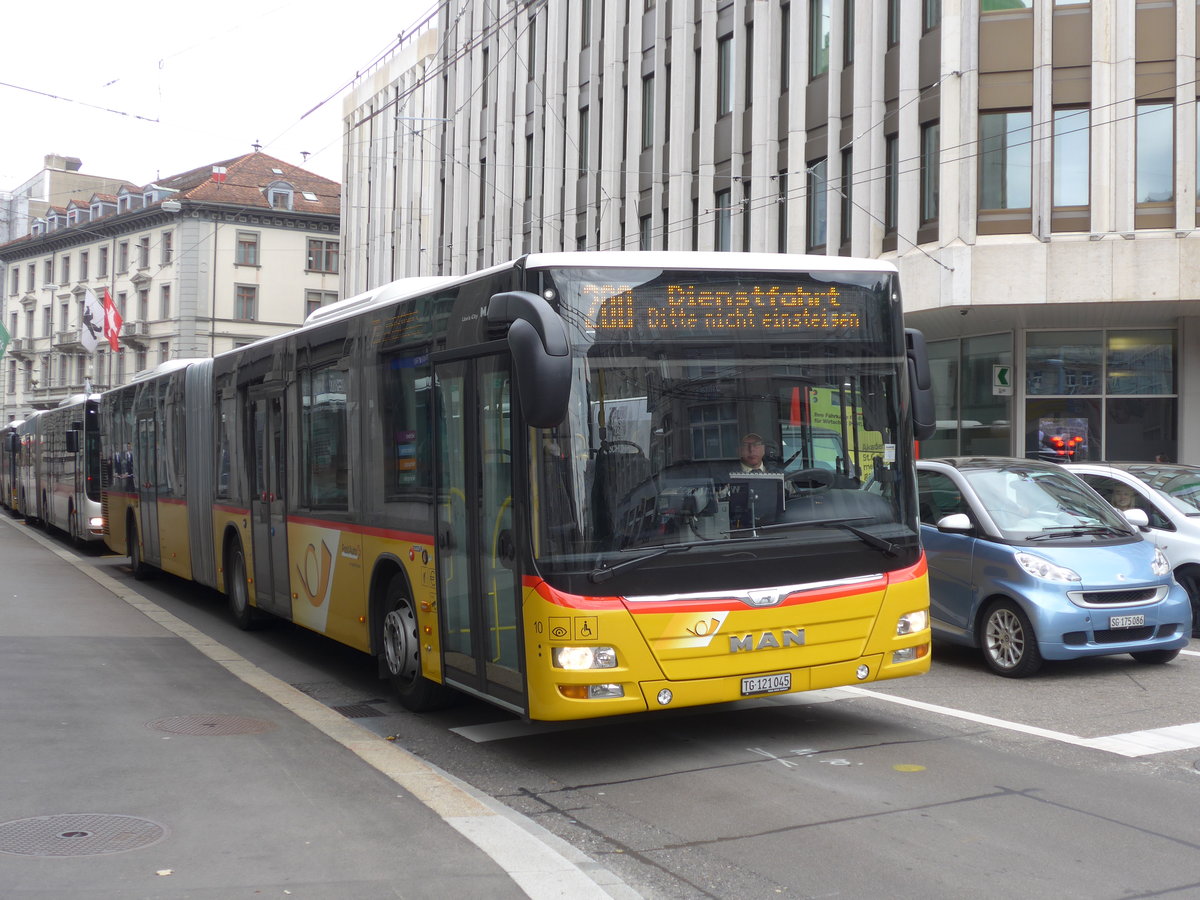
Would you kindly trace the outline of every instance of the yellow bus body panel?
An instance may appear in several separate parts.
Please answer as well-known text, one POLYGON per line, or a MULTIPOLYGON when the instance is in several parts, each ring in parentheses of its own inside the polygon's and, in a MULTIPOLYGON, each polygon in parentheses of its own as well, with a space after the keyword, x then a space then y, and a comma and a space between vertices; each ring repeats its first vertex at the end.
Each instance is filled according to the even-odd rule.
POLYGON ((187 507, 184 502, 159 500, 157 504, 158 526, 160 557, 160 567, 163 571, 191 580, 192 575, 187 507))
POLYGON ((547 599, 548 589, 526 588, 524 599, 530 719, 542 720, 576 719, 743 700, 742 679, 749 676, 790 673, 791 693, 922 674, 930 668, 930 630, 897 636, 896 624, 901 615, 928 609, 928 581, 923 561, 904 577, 890 579, 885 589, 851 593, 819 602, 756 608, 725 602, 722 608, 689 603, 686 610, 630 612, 619 602, 589 604, 594 608, 570 608, 547 599), (554 646, 614 646, 618 665, 614 668, 566 672, 552 664, 554 646), (559 686, 619 684, 625 695, 618 698, 576 699, 564 696, 559 686), (893 652, 918 647, 919 657, 893 663, 893 652), (664 689, 671 693, 665 705, 658 698, 664 689))

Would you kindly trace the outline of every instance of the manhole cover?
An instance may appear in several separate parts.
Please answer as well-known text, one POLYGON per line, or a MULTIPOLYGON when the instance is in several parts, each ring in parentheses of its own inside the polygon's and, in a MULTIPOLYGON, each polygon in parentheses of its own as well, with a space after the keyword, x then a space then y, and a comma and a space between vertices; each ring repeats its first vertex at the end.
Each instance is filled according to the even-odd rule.
POLYGON ((147 724, 150 728, 175 734, 192 735, 213 735, 258 734, 274 729, 276 724, 268 721, 246 717, 217 715, 209 716, 190 715, 163 718, 147 724))
POLYGON ((366 702, 362 703, 340 706, 335 706, 331 707, 332 710, 350 718, 381 717, 386 715, 366 702))
POLYGON ((150 846, 163 839, 166 833, 164 827, 152 821, 123 815, 91 814, 65 814, 22 819, 0 824, 0 852, 34 856, 58 857, 81 856, 121 852, 150 846))

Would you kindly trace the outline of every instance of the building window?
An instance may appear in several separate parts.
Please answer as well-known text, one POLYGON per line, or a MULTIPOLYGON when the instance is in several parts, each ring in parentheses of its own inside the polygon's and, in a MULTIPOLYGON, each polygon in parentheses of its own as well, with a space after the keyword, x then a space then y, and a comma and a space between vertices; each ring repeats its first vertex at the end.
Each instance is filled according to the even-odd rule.
POLYGON ((889 48, 895 46, 899 43, 900 33, 900 17, 899 0, 888 0, 887 7, 887 43, 889 48))
POLYGON ((1026 455, 1062 461, 1062 450, 1069 449, 1073 460, 1149 460, 1160 454, 1176 459, 1178 397, 1175 332, 1171 329, 1128 329, 1101 331, 1095 330, 1028 332, 1026 346, 1026 455))
POLYGON ((54 283, 53 262, 53 258, 44 260, 44 277, 43 281, 45 285, 50 285, 54 283))
POLYGON ((692 441, 692 458, 696 460, 711 459, 728 459, 738 455, 738 441, 739 437, 737 407, 734 403, 710 403, 688 408, 689 427, 692 441))
POLYGON ((940 197, 940 122, 933 122, 921 126, 921 199, 920 210, 922 223, 936 221, 939 215, 940 197))
POLYGON ((1090 111, 1086 109, 1055 109, 1054 115, 1053 158, 1053 207, 1084 206, 1089 202, 1090 147, 1089 134, 1090 111))
POLYGON ((173 231, 169 231, 162 232, 161 239, 161 264, 166 265, 172 263, 173 253, 173 231))
POLYGON ((171 287, 168 283, 160 286, 160 319, 166 319, 170 318, 172 314, 171 305, 171 287))
POLYGON ((591 40, 592 0, 580 0, 581 14, 581 47, 586 48, 590 46, 591 40))
POLYGON ((235 285, 235 296, 234 319, 244 321, 255 321, 257 317, 257 285, 235 285))
POLYGON ((89 277, 89 252, 85 250, 80 252, 80 270, 79 277, 81 281, 87 281, 89 277))
POLYGON ((780 11, 780 64, 779 81, 781 93, 788 91, 790 86, 790 33, 791 29, 790 18, 790 4, 784 4, 780 11))
POLYGON ((641 150, 651 149, 654 145, 654 128, 655 98, 654 94, 655 78, 652 74, 642 78, 641 144, 641 150))
POLYGON ((854 10, 857 0, 843 0, 843 67, 852 64, 854 60, 854 41, 855 37, 854 10))
POLYGON ((715 250, 720 251, 731 251, 731 191, 727 189, 715 193, 715 250))
POLYGON ((692 198, 691 234, 691 250, 696 252, 699 248, 700 212, 699 202, 698 198, 692 198))
POLYGON ((147 235, 138 239, 138 268, 143 269, 149 267, 150 245, 150 237, 147 235))
POLYGON ((306 318, 319 308, 337 302, 337 293, 335 292, 312 290, 305 290, 305 307, 304 314, 306 318))
POLYGON ((1149 103, 1137 105, 1136 203, 1159 203, 1174 200, 1174 126, 1173 103, 1149 103))
POLYGON ((777 231, 777 252, 786 253, 788 248, 788 212, 789 208, 788 187, 788 170, 782 170, 778 176, 777 231))
POLYGON ((118 243, 117 250, 117 266, 116 270, 117 274, 123 274, 128 272, 129 262, 129 245, 128 241, 123 241, 118 243))
POLYGON ((717 117, 729 114, 732 110, 732 98, 733 92, 732 77, 732 36, 728 35, 719 39, 717 45, 717 117))
POLYGON ((754 31, 752 23, 746 23, 745 28, 744 69, 745 73, 745 106, 748 108, 752 106, 754 81, 753 76, 754 54, 754 31))
POLYGON ((289 210, 293 209, 294 188, 286 182, 278 181, 270 184, 266 190, 267 199, 271 208, 276 209, 289 210))
POLYGON ((60 262, 60 271, 61 275, 59 283, 63 286, 68 285, 71 279, 71 260, 69 255, 64 254, 60 262))
POLYGON ((255 266, 259 265, 259 237, 258 233, 237 231, 235 255, 235 265, 244 265, 255 266))
POLYGON ((589 110, 587 106, 579 110, 579 130, 578 163, 579 176, 582 177, 586 174, 589 156, 588 152, 590 136, 589 110))
POLYGON ((108 276, 109 252, 109 247, 99 247, 98 272, 98 277, 103 278, 108 276))
POLYGON ((841 151, 841 163, 842 167, 840 201, 841 225, 841 243, 845 244, 851 240, 852 232, 852 215, 853 207, 852 188, 853 160, 852 149, 848 148, 841 151))
POLYGON ((807 203, 807 247, 810 251, 825 247, 826 242, 827 216, 827 198, 826 194, 827 180, 827 159, 821 159, 808 164, 806 183, 807 203))
POLYGON ((158 361, 160 364, 169 360, 169 341, 162 341, 158 343, 158 361))
POLYGON ((6 385, 6 390, 9 395, 16 393, 17 366, 15 360, 10 360, 8 366, 8 375, 6 385))
POLYGON ((36 284, 36 264, 30 263, 27 268, 27 291, 31 292, 34 291, 36 284))
POLYGON ((1031 205, 1031 113, 1027 111, 981 113, 979 117, 980 139, 980 198, 979 205, 981 209, 1028 209, 1031 205))
POLYGON ((525 139, 525 200, 531 200, 533 196, 534 176, 534 155, 535 147, 533 135, 528 135, 525 139))
POLYGON ((122 320, 126 320, 126 300, 127 296, 125 292, 118 292, 116 296, 116 302, 118 310, 121 316, 122 320))
POLYGON ((885 135, 885 195, 884 224, 885 232, 893 233, 897 230, 899 141, 897 134, 885 135))
POLYGON ((48 305, 43 309, 43 336, 48 337, 52 337, 53 323, 53 312, 52 307, 48 305))
POLYGON ((981 12, 1004 11, 1010 11, 1014 9, 1028 8, 1032 8, 1033 0, 981 0, 980 6, 981 12))
POLYGON ((336 274, 339 270, 339 242, 335 240, 314 239, 310 238, 308 242, 308 270, 336 274))
POLYGON ((652 242, 652 216, 646 215, 639 218, 639 250, 644 251, 648 251, 653 249, 652 242))
POLYGON ((816 78, 828 72, 829 64, 829 49, 831 24, 830 17, 830 0, 810 0, 810 78, 816 78))
POLYGON ((148 351, 144 349, 138 349, 135 353, 135 359, 136 371, 143 371, 147 368, 148 360, 148 351))
POLYGON ((19 293, 20 273, 20 269, 14 266, 11 271, 10 284, 10 293, 15 295, 19 293))
POLYGON ((927 32, 939 26, 941 19, 941 0, 923 0, 922 21, 923 32, 927 32))

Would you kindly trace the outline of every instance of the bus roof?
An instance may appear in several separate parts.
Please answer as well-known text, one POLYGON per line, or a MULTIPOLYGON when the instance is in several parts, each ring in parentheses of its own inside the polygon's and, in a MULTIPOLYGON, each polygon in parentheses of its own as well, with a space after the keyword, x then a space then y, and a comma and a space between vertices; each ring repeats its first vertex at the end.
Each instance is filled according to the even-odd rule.
POLYGON ((553 267, 598 267, 684 269, 715 271, 749 271, 870 272, 897 273, 896 265, 886 260, 835 256, 769 253, 666 251, 581 251, 583 252, 535 253, 522 258, 526 269, 537 269, 553 267))

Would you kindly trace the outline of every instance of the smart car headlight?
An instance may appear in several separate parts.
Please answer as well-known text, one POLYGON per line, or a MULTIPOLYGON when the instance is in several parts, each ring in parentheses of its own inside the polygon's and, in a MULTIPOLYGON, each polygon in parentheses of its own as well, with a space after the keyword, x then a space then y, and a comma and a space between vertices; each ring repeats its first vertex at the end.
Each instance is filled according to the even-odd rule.
POLYGON ((1044 558, 1027 552, 1017 552, 1016 560, 1023 570, 1032 576, 1043 580, 1068 583, 1078 583, 1082 580, 1080 575, 1071 569, 1055 564, 1044 558))
POLYGON ((1155 547, 1154 555, 1151 567, 1154 575, 1159 576, 1166 575, 1170 570, 1170 565, 1166 558, 1159 548, 1155 547))

